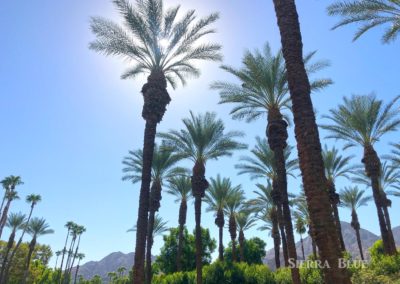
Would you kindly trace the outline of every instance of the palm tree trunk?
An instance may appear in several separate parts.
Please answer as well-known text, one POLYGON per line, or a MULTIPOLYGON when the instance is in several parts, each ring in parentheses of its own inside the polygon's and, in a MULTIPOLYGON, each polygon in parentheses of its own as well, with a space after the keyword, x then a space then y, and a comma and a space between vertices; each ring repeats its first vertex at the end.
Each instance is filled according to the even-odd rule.
POLYGON ((353 209, 351 214, 352 216, 351 226, 352 226, 355 231, 357 240, 357 242, 360 254, 361 260, 364 260, 364 256, 363 253, 361 240, 360 233, 360 224, 358 218, 358 216, 355 210, 353 209))
POLYGON ((78 261, 77 267, 75 273, 74 280, 74 284, 76 284, 77 280, 78 273, 80 266, 80 261, 78 261))
POLYGON ((231 239, 232 247, 232 262, 236 262, 237 261, 236 250, 236 246, 237 228, 236 221, 234 216, 233 213, 230 215, 229 222, 229 231, 231 239))
POLYGON ((151 169, 154 150, 155 138, 157 125, 161 120, 171 99, 166 89, 167 85, 164 74, 160 71, 154 71, 147 77, 147 83, 143 86, 142 91, 144 99, 144 103, 142 112, 142 116, 146 122, 144 134, 143 157, 142 177, 140 193, 137 223, 135 255, 133 273, 133 282, 136 284, 143 284, 145 275, 144 270, 145 253, 148 223, 148 216, 151 178, 151 169))
POLYGON ((374 200, 377 210, 378 217, 384 249, 386 254, 390 255, 394 255, 397 253, 395 244, 393 239, 389 236, 392 235, 391 229, 388 225, 385 219, 384 206, 386 202, 382 196, 380 187, 379 178, 381 174, 380 170, 381 166, 380 160, 377 154, 372 145, 366 145, 364 148, 364 156, 362 160, 365 166, 366 176, 370 177, 374 200))
POLYGON ((57 266, 59 255, 57 255, 55 264, 54 269, 55 272, 57 268, 57 266))
POLYGON ((32 256, 34 250, 36 245, 36 237, 33 237, 33 238, 29 245, 29 249, 26 262, 22 284, 26 284, 29 273, 30 263, 32 256))
POLYGON ((0 208, 0 218, 1 220, 3 208, 6 198, 8 190, 5 190, 2 200, 2 202, 0 208))
POLYGON ((300 235, 301 244, 302 254, 303 260, 305 260, 305 255, 303 241, 302 235, 300 235))
POLYGON ((219 248, 218 246, 219 254, 219 259, 220 261, 224 261, 224 257, 223 255, 224 251, 223 240, 223 228, 225 223, 223 209, 219 209, 217 212, 217 215, 215 219, 215 224, 218 226, 219 230, 219 248))
POLYGON ((282 203, 281 194, 278 187, 277 179, 273 179, 272 184, 273 189, 272 192, 272 197, 273 201, 276 206, 277 212, 278 223, 281 235, 282 243, 282 248, 284 259, 284 261, 286 268, 289 264, 288 259, 288 253, 286 237, 285 231, 283 214, 282 209, 282 203))
POLYGON ((314 235, 313 234, 312 226, 310 224, 309 231, 309 236, 311 240, 312 247, 312 251, 315 258, 316 260, 317 258, 317 249, 314 235))
POLYGON ((4 278, 4 274, 6 270, 7 261, 9 261, 8 258, 9 253, 12 248, 14 242, 16 231, 17 230, 13 230, 10 235, 9 238, 6 248, 5 252, 3 255, 3 260, 1 268, 0 277, 0 283, 5 283, 4 278))
POLYGON ((66 261, 64 282, 66 284, 68 284, 70 279, 68 278, 70 277, 69 273, 69 269, 72 255, 73 255, 73 252, 76 240, 76 236, 75 234, 71 241, 70 247, 68 253, 67 261, 66 261))
POLYGON ((245 239, 243 230, 240 230, 239 235, 239 248, 240 258, 240 262, 245 262, 244 249, 244 241, 245 239))
POLYGON ((340 199, 338 194, 336 192, 335 184, 330 180, 327 181, 329 196, 330 200, 333 211, 334 216, 338 235, 342 251, 346 251, 345 245, 342 233, 340 220, 338 210, 338 204, 340 203, 340 199))
POLYGON ((192 193, 195 199, 195 218, 196 226, 195 230, 196 252, 196 277, 197 275, 196 282, 198 284, 202 284, 202 247, 203 249, 202 243, 201 220, 201 205, 202 199, 205 195, 205 191, 209 185, 205 177, 205 164, 201 161, 196 161, 196 162, 193 168, 193 175, 191 179, 192 187, 192 193))
POLYGON ((275 213, 272 217, 272 235, 274 242, 275 261, 275 264, 277 269, 280 268, 280 241, 281 243, 280 237, 278 225, 278 222, 276 214, 275 213))
POLYGON ((4 208, 3 212, 1 216, 0 223, 0 239, 2 235, 2 233, 4 228, 8 217, 8 212, 12 201, 10 198, 8 200, 7 198, 7 202, 4 208))
POLYGON ((60 281, 59 283, 61 284, 62 283, 63 275, 63 270, 62 272, 63 267, 64 259, 66 251, 67 251, 66 248, 68 241, 70 230, 68 227, 67 234, 65 244, 62 252, 62 256, 60 268, 60 281))
POLYGON ((72 275, 72 269, 78 253, 79 249, 80 242, 81 238, 81 234, 79 234, 77 245, 72 259, 69 269, 69 271, 68 275, 72 275))
POLYGON ((179 212, 179 231, 177 255, 177 271, 181 271, 182 269, 182 255, 183 251, 184 233, 184 227, 186 223, 187 207, 187 203, 186 199, 182 199, 181 202, 179 212))
POLYGON ((391 207, 391 200, 387 198, 386 194, 382 189, 381 192, 383 207, 385 219, 387 225, 388 231, 388 236, 391 244, 395 246, 392 249, 397 252, 397 250, 394 238, 391 227, 390 215, 389 214, 388 207, 391 207))
POLYGON ((338 261, 342 256, 332 211, 327 192, 321 190, 326 184, 318 130, 316 122, 310 95, 311 93, 310 86, 306 71, 304 66, 301 35, 297 12, 294 0, 273 0, 281 37, 282 48, 287 70, 288 81, 291 97, 293 113, 295 125, 295 135, 296 139, 300 165, 307 202, 311 220, 314 226, 316 242, 319 248, 321 261, 326 262, 330 265, 330 269, 323 269, 324 275, 325 283, 350 283, 350 277, 347 270, 338 266, 338 261))

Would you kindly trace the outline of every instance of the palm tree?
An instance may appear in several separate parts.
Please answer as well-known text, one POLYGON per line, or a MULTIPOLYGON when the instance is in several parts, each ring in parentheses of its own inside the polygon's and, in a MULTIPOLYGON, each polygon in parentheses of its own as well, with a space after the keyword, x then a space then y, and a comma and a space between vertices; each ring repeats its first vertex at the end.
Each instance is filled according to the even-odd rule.
POLYGON ((76 230, 77 238, 78 239, 77 244, 75 250, 75 251, 72 256, 72 260, 70 265, 68 275, 71 275, 73 266, 78 254, 80 242, 81 240, 81 236, 85 231, 86 233, 86 228, 83 226, 78 226, 76 230))
POLYGON ((245 239, 244 232, 249 229, 255 225, 256 219, 254 215, 252 214, 251 210, 247 210, 246 209, 239 211, 237 215, 236 216, 236 220, 239 233, 239 239, 238 237, 239 243, 240 262, 244 262, 246 261, 244 253, 244 243, 245 239))
POLYGON ((0 238, 1 238, 3 230, 7 220, 8 216, 8 212, 11 204, 13 200, 19 199, 18 195, 15 189, 18 185, 22 185, 23 183, 20 176, 16 176, 10 175, 2 180, 1 182, 2 186, 6 189, 5 195, 6 201, 6 203, 0 218, 0 238))
POLYGON ((338 232, 338 236, 341 244, 342 251, 346 250, 341 229, 338 207, 340 200, 339 195, 336 193, 335 182, 337 178, 342 177, 349 179, 349 173, 354 167, 349 165, 350 161, 353 156, 344 156, 340 155, 338 151, 335 147, 329 148, 325 144, 322 154, 323 159, 324 163, 325 173, 327 180, 327 187, 331 204, 333 211, 338 232))
POLYGON ((62 254, 62 251, 60 250, 55 252, 56 258, 55 266, 54 267, 54 271, 56 271, 57 267, 58 259, 61 254, 62 254))
POLYGON ((205 212, 214 212, 215 216, 215 223, 219 229, 219 260, 223 261, 224 259, 223 255, 224 251, 223 240, 223 229, 225 222, 224 209, 230 196, 239 190, 239 186, 233 187, 230 178, 221 178, 219 174, 218 174, 216 179, 212 178, 210 180, 210 186, 207 190, 204 201, 209 205, 205 212))
POLYGON ((356 0, 348 1, 340 0, 330 5, 327 10, 329 15, 338 15, 343 18, 331 29, 335 29, 339 27, 354 23, 361 25, 353 37, 353 42, 366 32, 375 27, 386 25, 388 26, 383 35, 382 40, 385 44, 394 41, 397 37, 400 31, 400 2, 396 0, 356 0))
MULTIPOLYGON (((186 170, 182 168, 175 167, 179 159, 174 153, 172 149, 163 144, 159 147, 155 143, 152 167, 152 184, 150 194, 148 229, 147 237, 148 235, 146 254, 146 272, 145 277, 146 283, 151 283, 146 279, 151 279, 151 250, 153 242, 150 238, 151 238, 154 225, 155 215, 160 207, 162 187, 165 180, 175 176, 185 174, 186 170)), ((123 161, 125 168, 123 168, 124 175, 122 180, 129 180, 135 183, 140 180, 143 166, 143 153, 140 149, 136 151, 129 151, 129 156, 125 157, 123 161)))
POLYGON ((295 225, 296 231, 300 236, 301 245, 302 253, 303 260, 305 260, 305 256, 304 249, 303 239, 302 235, 306 233, 306 221, 302 219, 301 215, 297 214, 294 214, 295 218, 295 225))
POLYGON ((397 117, 398 111, 393 108, 399 96, 392 100, 388 105, 384 106, 382 101, 376 99, 375 95, 361 96, 354 95, 350 98, 345 97, 343 103, 336 109, 331 109, 329 115, 322 116, 328 119, 333 123, 329 125, 323 125, 322 127, 330 132, 328 138, 343 139, 346 143, 344 149, 359 145, 363 147, 364 153, 362 161, 365 167, 366 175, 370 178, 372 187, 373 195, 378 214, 380 229, 385 251, 388 254, 396 254, 396 248, 392 234, 391 229, 388 225, 389 219, 385 219, 384 213, 387 202, 380 190, 379 181, 381 174, 381 162, 379 157, 374 148, 374 144, 379 141, 384 134, 394 131, 400 126, 400 118, 397 117))
POLYGON ((324 281, 327 283, 350 283, 350 277, 345 268, 338 267, 338 262, 342 255, 340 248, 340 243, 337 237, 333 213, 330 207, 329 197, 327 193, 320 190, 326 185, 318 128, 315 120, 315 116, 311 99, 311 88, 304 62, 303 53, 303 47, 300 28, 295 0, 273 0, 279 29, 280 31, 283 55, 286 65, 288 85, 290 91, 295 128, 295 136, 297 143, 299 162, 311 220, 315 231, 316 241, 319 248, 321 261, 330 265, 331 269, 324 270, 324 281))
POLYGON ((178 239, 177 258, 176 263, 177 271, 181 271, 182 267, 182 259, 184 236, 184 228, 186 223, 187 211, 187 203, 191 197, 190 192, 191 194, 191 182, 190 177, 184 176, 177 176, 175 177, 171 177, 168 181, 168 188, 167 193, 175 197, 175 202, 180 202, 178 222, 179 224, 179 234, 178 239))
POLYGON ((175 149, 178 156, 183 159, 188 159, 194 162, 191 179, 192 187, 192 193, 195 199, 196 247, 196 259, 197 283, 202 284, 202 256, 201 223, 201 202, 205 195, 205 191, 209 185, 205 177, 206 163, 210 160, 215 160, 224 156, 231 156, 234 150, 245 149, 247 146, 239 142, 234 139, 244 136, 241 132, 234 131, 226 132, 223 121, 216 118, 216 114, 208 112, 204 114, 200 114, 196 116, 190 111, 190 118, 183 119, 185 128, 179 131, 172 130, 168 133, 163 133, 159 136, 166 139, 167 143, 175 149))
POLYGON ((75 272, 74 280, 74 284, 78 283, 77 282, 77 278, 80 266, 80 263, 83 258, 85 258, 85 254, 81 253, 78 253, 77 256, 78 261, 77 266, 75 272))
POLYGON ((0 280, 5 279, 2 277, 7 277, 3 275, 8 275, 9 271, 11 267, 12 261, 21 244, 22 244, 23 238, 25 234, 28 227, 29 222, 30 222, 34 207, 38 204, 37 203, 41 201, 41 195, 31 194, 26 197, 26 202, 30 204, 31 206, 29 214, 24 226, 23 227, 22 233, 10 256, 9 261, 5 268, 5 274, 1 273, 0 278, 0 280))
POLYGON ((28 225, 28 229, 27 230, 28 234, 32 236, 32 240, 29 244, 29 249, 26 261, 23 280, 23 284, 25 284, 27 281, 29 270, 32 255, 37 243, 37 238, 48 234, 52 234, 55 232, 51 229, 50 229, 48 224, 47 224, 45 219, 41 218, 33 217, 28 225))
POLYGON ((77 224, 74 223, 70 231, 71 236, 71 240, 69 245, 68 254, 66 261, 66 263, 63 282, 66 283, 68 283, 70 274, 69 273, 70 266, 74 253, 74 249, 76 242, 77 239, 81 231, 81 226, 77 224))
POLYGON ((9 254, 14 244, 15 237, 17 231, 24 228, 26 217, 25 215, 19 212, 20 213, 11 213, 7 220, 6 227, 10 228, 11 232, 9 238, 5 251, 2 256, 3 258, 1 267, 0 278, 0 282, 2 283, 6 283, 4 280, 3 282, 5 270, 8 262, 10 262, 10 259, 8 259, 9 254))
POLYGON ((150 74, 142 90, 144 101, 142 116, 146 122, 144 136, 142 181, 139 200, 138 229, 136 239, 134 279, 137 283, 142 283, 144 278, 144 262, 147 225, 147 219, 151 178, 151 163, 153 159, 153 149, 157 125, 161 120, 171 99, 167 91, 167 82, 176 89, 178 79, 182 84, 186 84, 186 78, 193 76, 199 76, 200 70, 194 66, 194 62, 200 60, 219 61, 222 57, 220 53, 221 48, 220 44, 202 43, 198 42, 207 35, 216 32, 210 27, 219 17, 217 12, 196 21, 195 11, 191 10, 181 17, 177 17, 180 6, 165 11, 162 0, 137 1, 134 7, 126 0, 115 0, 113 1, 123 18, 125 28, 113 22, 100 17, 94 17, 91 21, 92 32, 96 35, 97 39, 89 44, 91 49, 106 55, 116 55, 131 60, 135 63, 120 77, 124 79, 133 78, 140 74, 150 74))
MULTIPOLYGON (((265 178, 269 181, 272 181, 272 187, 273 189, 272 194, 273 200, 277 210, 278 222, 281 234, 283 253, 286 267, 289 263, 288 261, 289 257, 287 240, 285 230, 285 224, 282 206, 282 195, 277 187, 278 173, 275 161, 275 157, 274 153, 269 146, 267 140, 256 137, 256 146, 251 151, 253 157, 243 156, 240 160, 244 162, 234 166, 240 170, 238 174, 249 174, 251 179, 265 178)), ((297 159, 290 159, 289 157, 292 149, 291 147, 287 147, 284 154, 286 174, 294 177, 293 171, 297 168, 297 159)))
POLYGON ((64 258, 66 253, 67 255, 68 250, 67 249, 67 245, 69 237, 70 234, 72 230, 76 225, 74 222, 70 221, 68 221, 65 225, 65 226, 67 229, 67 234, 63 250, 62 251, 62 256, 60 268, 60 274, 61 272, 60 280, 60 284, 62 283, 63 276, 62 272, 63 270, 64 258))
POLYGON ((361 259, 364 260, 364 258, 361 241, 360 234, 360 225, 357 214, 356 210, 362 206, 366 206, 367 204, 372 198, 371 196, 364 196, 365 190, 360 190, 356 187, 345 187, 340 193, 341 198, 342 202, 342 205, 352 211, 351 212, 352 219, 351 224, 356 233, 357 241, 360 253, 361 259))

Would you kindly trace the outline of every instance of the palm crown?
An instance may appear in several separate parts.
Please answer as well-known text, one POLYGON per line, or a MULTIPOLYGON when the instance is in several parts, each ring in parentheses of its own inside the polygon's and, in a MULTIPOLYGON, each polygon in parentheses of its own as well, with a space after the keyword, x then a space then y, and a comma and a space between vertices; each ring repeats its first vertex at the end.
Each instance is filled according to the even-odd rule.
POLYGON ((206 193, 205 197, 205 201, 208 205, 207 212, 217 212, 224 209, 227 204, 229 198, 233 195, 240 191, 240 186, 233 186, 231 180, 228 178, 222 178, 218 174, 216 179, 212 178, 210 180, 210 185, 206 193))
MULTIPOLYGON (((236 106, 232 109, 231 114, 234 119, 241 119, 245 118, 248 122, 258 118, 272 109, 276 109, 281 110, 285 108, 290 108, 290 104, 289 91, 287 81, 286 69, 282 51, 278 51, 277 55, 272 55, 271 48, 267 42, 262 51, 257 50, 253 53, 249 51, 246 51, 242 61, 243 67, 239 69, 225 65, 221 66, 222 69, 235 76, 240 80, 240 84, 236 84, 218 81, 211 85, 212 89, 217 89, 220 93, 220 103, 236 103, 236 106)), ((312 52, 305 57, 306 69, 309 74, 313 73, 329 65, 327 61, 321 61, 311 64, 310 61, 316 52, 312 52)), ((318 90, 332 83, 331 79, 321 79, 310 82, 313 90, 318 90)))
POLYGON ((370 196, 364 196, 365 192, 365 190, 361 190, 356 186, 352 187, 345 187, 340 193, 341 201, 341 206, 348 208, 355 211, 358 208, 362 206, 366 206, 369 201, 371 201, 372 197, 370 196))
POLYGON ((43 235, 50 234, 54 233, 54 230, 50 229, 50 227, 46 222, 46 220, 42 218, 35 217, 31 219, 28 225, 27 232, 34 238, 36 238, 43 235))
POLYGON ((341 0, 331 4, 328 8, 328 13, 331 15, 339 15, 343 17, 333 28, 333 29, 353 23, 361 24, 359 28, 353 37, 353 41, 356 40, 366 32, 375 27, 386 24, 390 25, 388 26, 383 34, 382 41, 386 43, 395 40, 400 30, 400 2, 397 0, 361 0, 345 1, 341 0))
POLYGON ((361 96, 354 95, 350 98, 344 97, 344 102, 336 109, 331 109, 329 115, 322 116, 332 121, 331 125, 322 125, 321 127, 329 131, 327 138, 341 139, 346 141, 344 148, 352 147, 357 145, 367 146, 371 146, 379 140, 386 133, 396 130, 400 124, 400 118, 398 118, 398 110, 393 109, 394 104, 400 98, 397 97, 384 107, 382 101, 376 99, 375 95, 361 96))
POLYGON ((41 201, 41 196, 39 195, 33 194, 31 194, 26 197, 26 202, 31 203, 32 206, 36 205, 37 203, 41 201))
POLYGON ((19 212, 20 213, 11 213, 8 218, 7 221, 6 226, 12 230, 14 231, 24 227, 25 221, 25 215, 19 212))
POLYGON ((341 177, 349 178, 349 174, 354 168, 354 166, 349 165, 350 161, 353 156, 344 156, 340 155, 338 149, 334 147, 330 149, 325 144, 322 154, 324 165, 325 170, 325 174, 328 180, 334 182, 336 178, 341 177))
POLYGON ((154 71, 162 71, 173 88, 175 88, 178 80, 185 85, 187 76, 198 76, 200 72, 193 64, 195 60, 221 60, 220 45, 211 43, 200 43, 201 39, 206 35, 214 33, 214 29, 210 27, 219 17, 218 13, 214 13, 204 18, 196 20, 195 10, 191 10, 178 18, 180 6, 165 11, 162 0, 137 0, 134 8, 127 0, 114 0, 113 2, 124 19, 124 27, 101 17, 92 17, 91 22, 92 32, 96 35, 96 39, 90 43, 90 48, 107 55, 116 55, 134 61, 134 65, 122 74, 122 79, 132 78, 141 73, 150 73, 154 71))
POLYGON ((245 231, 249 229, 255 225, 256 219, 250 210, 242 210, 241 211, 237 213, 236 218, 238 229, 240 231, 245 231))
POLYGON ((20 176, 14 176, 12 175, 5 178, 0 182, 5 189, 9 191, 13 191, 14 190, 16 186, 20 185, 24 184, 23 183, 20 176))
POLYGON ((252 199, 250 199, 247 203, 248 207, 252 208, 253 211, 257 214, 261 213, 264 214, 266 210, 268 212, 269 208, 274 206, 274 204, 272 195, 272 191, 273 191, 271 182, 268 180, 266 186, 261 184, 256 184, 258 190, 254 191, 252 191, 256 194, 256 198, 252 199))
POLYGON ((166 192, 176 197, 175 202, 179 202, 182 200, 186 200, 186 201, 190 199, 192 195, 190 194, 191 192, 191 181, 190 177, 181 175, 179 176, 175 176, 168 179, 168 188, 166 192))
MULTIPOLYGON (((156 214, 154 219, 154 223, 153 227, 152 236, 153 238, 157 236, 161 235, 165 232, 169 230, 169 228, 165 225, 169 222, 168 221, 164 221, 162 217, 158 214, 156 214)), ((127 230, 127 232, 132 232, 136 231, 136 225, 132 228, 127 230)))

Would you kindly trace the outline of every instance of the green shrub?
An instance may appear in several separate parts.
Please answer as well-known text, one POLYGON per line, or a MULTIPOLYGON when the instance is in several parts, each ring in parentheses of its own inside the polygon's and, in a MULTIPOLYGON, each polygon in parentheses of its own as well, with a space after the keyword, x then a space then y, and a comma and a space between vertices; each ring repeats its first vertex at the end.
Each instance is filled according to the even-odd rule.
POLYGON ((275 282, 277 284, 292 284, 292 281, 290 268, 284 267, 277 269, 274 274, 275 282))
POLYGON ((153 279, 152 283, 155 284, 196 284, 195 279, 196 279, 194 270, 190 272, 177 272, 172 274, 164 275, 160 275, 153 277, 153 279))

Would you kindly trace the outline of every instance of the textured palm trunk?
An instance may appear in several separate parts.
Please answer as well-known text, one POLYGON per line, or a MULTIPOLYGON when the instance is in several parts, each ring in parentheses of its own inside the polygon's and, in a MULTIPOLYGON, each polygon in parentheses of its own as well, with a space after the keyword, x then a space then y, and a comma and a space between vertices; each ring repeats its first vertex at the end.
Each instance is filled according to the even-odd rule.
POLYGON ((394 245, 393 250, 397 252, 397 250, 394 238, 392 231, 392 229, 388 207, 391 207, 391 200, 387 198, 386 193, 382 190, 381 189, 381 194, 383 207, 385 219, 387 225, 388 231, 388 236, 391 244, 394 245))
POLYGON ((145 283, 150 284, 152 280, 152 269, 151 256, 152 246, 154 241, 153 238, 153 234, 155 217, 155 213, 159 210, 161 198, 161 193, 162 189, 160 181, 154 181, 151 188, 150 197, 149 214, 148 227, 147 238, 146 261, 146 268, 145 283))
POLYGON ((244 250, 244 243, 245 239, 243 230, 240 230, 239 235, 239 248, 240 258, 240 262, 245 262, 246 260, 245 261, 244 250))
POLYGON ((5 202, 8 190, 6 188, 6 190, 3 196, 2 201, 0 208, 0 220, 2 216, 2 213, 5 202))
POLYGON ((288 82, 290 91, 295 127, 295 135, 297 142, 297 147, 305 192, 309 211, 315 234, 315 238, 319 251, 321 261, 329 263, 330 269, 323 269, 325 283, 351 283, 349 274, 345 268, 340 268, 338 264, 342 254, 339 241, 337 237, 337 231, 329 201, 329 197, 326 191, 321 190, 326 184, 318 130, 312 105, 310 85, 303 61, 302 41, 296 6, 294 0, 273 0, 281 37, 283 55, 286 63, 288 82))
POLYGON ((2 214, 1 216, 0 223, 0 239, 2 235, 2 233, 4 228, 8 217, 8 213, 12 200, 8 198, 2 214))
POLYGON ((24 274, 22 282, 22 284, 26 284, 29 274, 30 263, 32 258, 32 255, 36 245, 36 237, 33 237, 33 238, 29 245, 29 249, 25 266, 24 274))
POLYGON ((68 275, 72 276, 72 269, 76 259, 79 249, 81 237, 81 233, 78 238, 77 247, 76 245, 75 251, 73 256, 72 261, 70 265, 68 275))
POLYGON ((304 247, 302 235, 300 235, 301 244, 302 254, 303 260, 305 260, 305 256, 304 247))
POLYGON ((74 280, 74 284, 78 283, 77 282, 77 278, 80 266, 80 265, 79 261, 75 272, 74 280))
POLYGON ((3 256, 3 260, 1 268, 0 277, 0 283, 6 283, 4 280, 5 273, 6 269, 6 265, 8 260, 8 256, 13 245, 15 237, 16 232, 15 228, 11 233, 6 247, 5 253, 3 253, 2 258, 3 256))
POLYGON ((65 243, 62 253, 62 256, 60 268, 60 279, 59 283, 61 284, 62 282, 63 277, 63 273, 62 268, 63 270, 64 259, 66 251, 66 247, 67 245, 70 232, 70 229, 68 229, 65 243))
POLYGON ((278 186, 277 179, 273 179, 272 184, 273 189, 272 192, 272 198, 277 210, 276 213, 277 211, 278 224, 281 236, 282 242, 282 248, 285 266, 289 266, 288 257, 288 253, 286 237, 283 213, 281 200, 282 200, 281 196, 281 192, 279 190, 278 186))
POLYGON ((192 191, 195 201, 195 221, 196 225, 195 230, 196 255, 196 284, 202 284, 202 257, 203 253, 201 226, 201 207, 202 199, 205 195, 205 191, 209 185, 205 177, 205 166, 203 161, 196 161, 196 162, 193 168, 193 174, 191 180, 192 187, 192 191))
POLYGON ((272 216, 272 236, 274 241, 274 245, 275 261, 276 268, 280 268, 280 243, 281 243, 278 225, 278 220, 276 215, 276 211, 275 211, 272 216))
POLYGON ((148 76, 147 83, 142 87, 142 92, 144 99, 144 104, 142 112, 142 116, 146 122, 144 134, 143 157, 142 175, 137 222, 136 241, 134 264, 133 271, 133 282, 136 284, 143 284, 145 275, 144 268, 146 242, 148 225, 148 216, 151 178, 151 170, 154 148, 157 124, 161 121, 168 105, 171 99, 166 89, 167 86, 164 74, 160 71, 154 71, 148 76))
POLYGON ((64 274, 65 274, 63 282, 64 284, 68 284, 70 280, 69 269, 74 248, 76 240, 77 235, 74 235, 71 241, 70 247, 68 251, 68 255, 66 263, 65 270, 64 274))
POLYGON ((382 195, 380 187, 379 179, 381 174, 380 170, 381 166, 380 160, 377 154, 372 145, 366 145, 364 148, 364 156, 362 162, 365 166, 366 175, 371 178, 371 184, 373 195, 374 200, 377 210, 378 217, 381 234, 382 239, 385 253, 389 255, 393 255, 397 253, 395 244, 394 239, 389 236, 392 235, 391 229, 387 223, 387 218, 385 221, 385 217, 384 208, 386 203, 382 195))
POLYGON ((184 233, 184 227, 186 223, 187 209, 187 201, 186 199, 182 199, 180 206, 179 213, 179 233, 178 240, 177 259, 177 271, 181 271, 182 269, 182 255, 183 251, 184 233))
POLYGON ((317 259, 318 255, 317 254, 317 248, 314 235, 313 234, 312 226, 310 224, 308 233, 311 240, 312 247, 312 251, 315 259, 317 259))
POLYGON ((361 240, 360 233, 360 224, 358 218, 358 216, 355 210, 353 209, 351 214, 352 218, 351 225, 355 231, 356 235, 357 242, 360 254, 361 259, 364 260, 364 256, 363 253, 361 240))
MULTIPOLYGON (((284 121, 279 109, 270 109, 268 113, 268 121, 267 134, 269 146, 274 153, 274 157, 277 174, 277 186, 280 193, 281 201, 283 212, 284 225, 287 239, 287 244, 288 258, 293 262, 297 262, 297 254, 295 244, 294 235, 288 196, 287 185, 287 180, 286 163, 284 154, 284 150, 287 145, 287 140, 288 136, 287 129, 288 124, 284 121)), ((301 283, 299 271, 297 267, 291 268, 292 279, 294 284, 298 284, 301 283)))
POLYGON ((217 213, 217 215, 215 219, 215 224, 218 226, 219 230, 219 259, 220 261, 224 261, 224 255, 223 257, 224 252, 223 239, 223 228, 225 223, 223 209, 219 209, 217 213))
POLYGON ((237 230, 237 226, 235 218, 233 214, 234 214, 233 212, 230 216, 229 221, 229 231, 231 239, 232 247, 232 262, 236 262, 237 261, 236 250, 236 244, 237 230))
POLYGON ((340 204, 340 199, 339 194, 336 193, 336 190, 335 185, 332 180, 328 180, 327 183, 328 190, 329 194, 329 197, 333 211, 334 216, 338 235, 342 251, 346 251, 345 245, 342 233, 338 208, 339 202, 340 204))

